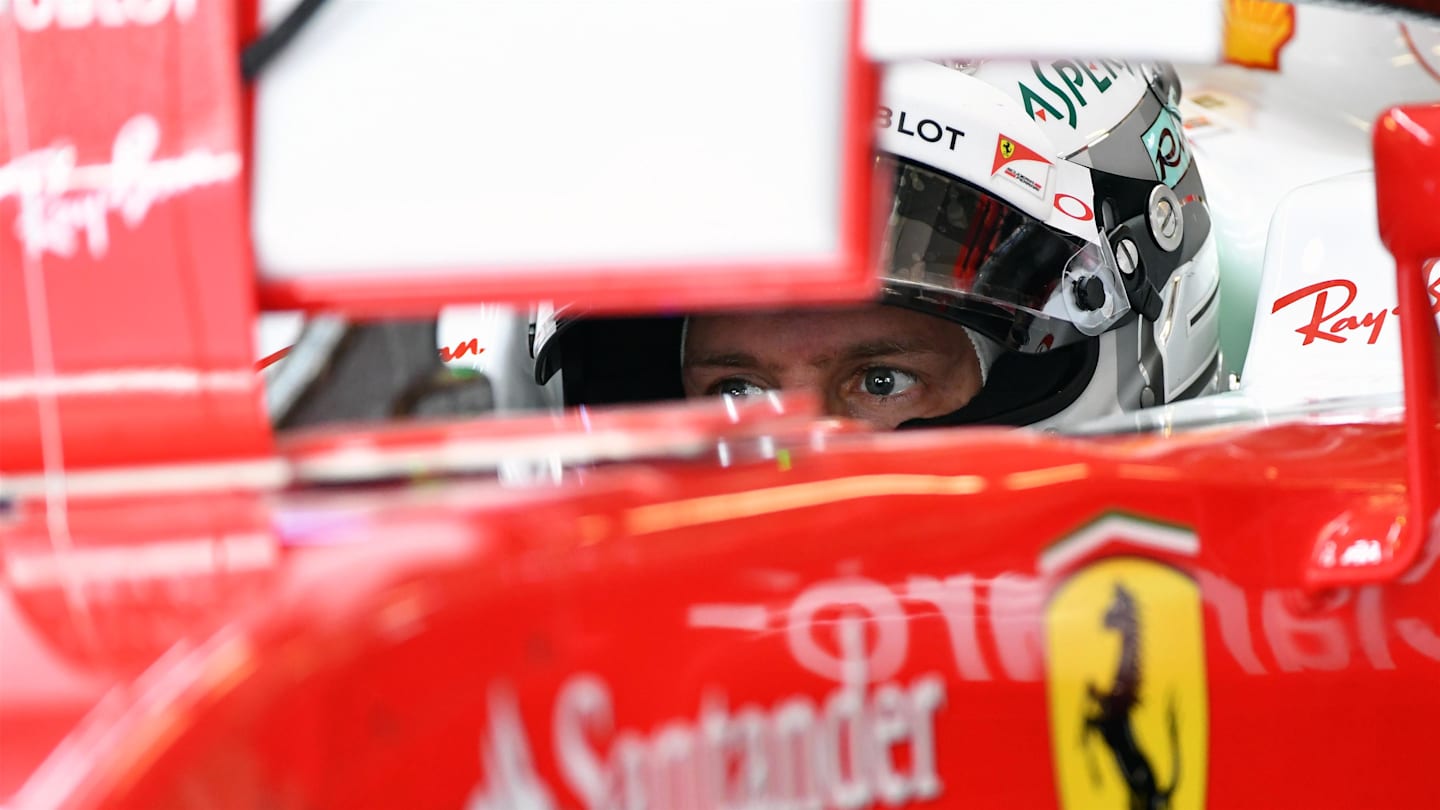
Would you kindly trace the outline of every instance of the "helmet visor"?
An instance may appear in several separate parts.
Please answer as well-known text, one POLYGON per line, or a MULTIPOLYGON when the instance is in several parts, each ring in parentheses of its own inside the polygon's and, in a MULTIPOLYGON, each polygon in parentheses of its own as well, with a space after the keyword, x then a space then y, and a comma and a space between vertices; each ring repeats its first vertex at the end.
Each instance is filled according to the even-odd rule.
POLYGON ((890 189, 880 260, 888 295, 901 298, 897 302, 968 324, 1014 350, 1042 351, 1103 333, 1129 312, 1128 298, 1108 247, 1049 227, 1003 201, 960 180, 904 159, 884 154, 877 159, 878 189, 890 189))

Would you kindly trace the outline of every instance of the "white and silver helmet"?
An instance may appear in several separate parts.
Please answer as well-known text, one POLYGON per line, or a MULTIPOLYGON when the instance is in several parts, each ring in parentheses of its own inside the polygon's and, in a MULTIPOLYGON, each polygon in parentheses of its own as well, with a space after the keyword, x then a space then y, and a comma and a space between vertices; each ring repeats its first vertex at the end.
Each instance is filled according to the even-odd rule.
MULTIPOLYGON (((1177 113, 1179 82, 1168 67, 1107 60, 1061 60, 1049 62, 909 63, 887 68, 876 122, 877 218, 884 218, 878 250, 884 302, 955 321, 992 343, 980 351, 996 355, 980 394, 955 413, 904 425, 980 423, 1062 425, 1213 392, 1219 370, 1219 267, 1204 190, 1177 113)), ((562 316, 539 321, 532 347, 539 383, 561 370, 567 404, 621 402, 679 396, 681 318, 579 319, 562 316)))

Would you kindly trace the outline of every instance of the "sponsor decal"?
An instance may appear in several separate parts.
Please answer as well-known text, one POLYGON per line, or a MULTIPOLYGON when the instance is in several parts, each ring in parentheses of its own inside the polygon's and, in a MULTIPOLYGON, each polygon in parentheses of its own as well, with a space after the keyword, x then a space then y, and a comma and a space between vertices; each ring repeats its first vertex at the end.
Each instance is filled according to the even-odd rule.
POLYGON ((1043 197, 1044 189, 1052 163, 1040 154, 1003 134, 998 135, 994 161, 992 167, 992 179, 1003 176, 1038 197, 1043 197))
POLYGON ((1207 128, 1213 125, 1209 118, 1205 116, 1194 116, 1184 120, 1182 123, 1183 128, 1188 132, 1197 129, 1202 129, 1207 128))
POLYGON ((1200 808, 1204 806, 1207 762, 1208 704, 1201 595, 1196 582, 1173 568, 1142 558, 1112 558, 1088 567, 1066 580, 1054 593, 1046 609, 1047 686, 1057 787, 1066 808, 1122 807, 1165 808, 1200 808))
POLYGON ((1182 126, 1187 143, 1193 143, 1195 139, 1215 136, 1229 132, 1236 120, 1242 120, 1248 118, 1248 111, 1245 106, 1221 94, 1207 91, 1201 91, 1181 101, 1180 108, 1182 126))
MULTIPOLYGON (((1379 340, 1387 321, 1402 314, 1398 307, 1361 312, 1350 311, 1358 295, 1358 285, 1349 279, 1331 279, 1311 284, 1277 298, 1272 305, 1272 315, 1310 298, 1311 312, 1309 321, 1293 330, 1303 337, 1301 345, 1309 345, 1318 341, 1335 344, 1343 344, 1354 338, 1364 338, 1367 344, 1374 345, 1379 340)), ((1433 261, 1426 267, 1433 273, 1428 290, 1432 314, 1440 317, 1440 273, 1434 273, 1437 264, 1433 261)))
POLYGON ((1062 192, 1055 195, 1053 201, 1054 207, 1067 216, 1080 221, 1089 221, 1094 219, 1094 212, 1091 206, 1076 196, 1062 192))
POLYGON ((1169 107, 1164 107, 1155 120, 1142 136, 1158 180, 1173 188, 1184 176, 1190 165, 1190 155, 1178 112, 1169 107))
POLYGON ((882 105, 878 111, 876 124, 879 129, 889 129, 893 126, 896 132, 902 135, 918 138, 930 143, 944 143, 951 152, 956 149, 959 139, 965 136, 964 132, 948 125, 902 110, 896 111, 882 105))
MULTIPOLYGON (((1336 671, 1351 667, 1357 656, 1376 670, 1395 670, 1392 645, 1440 662, 1440 638, 1430 618, 1396 613, 1379 588, 1361 589, 1317 609, 1296 606, 1294 589, 1247 589, 1196 564, 1201 542, 1191 529, 1109 512, 1044 550, 1032 575, 921 574, 884 582, 853 575, 812 583, 778 614, 793 664, 831 684, 823 695, 796 692, 734 705, 720 686, 696 685, 693 708, 660 722, 625 722, 625 706, 602 674, 573 672, 526 723, 514 692, 494 683, 480 743, 481 776, 468 804, 470 810, 547 810, 578 805, 585 807, 874 807, 954 800, 936 763, 943 736, 957 729, 946 681, 1045 683, 1057 791, 1066 807, 1203 807, 1208 782, 1208 657, 1220 654, 1245 673, 1336 671), (951 655, 949 670, 906 674, 913 620, 942 621, 951 655), (541 747, 552 781, 540 778, 532 742, 541 747)), ((687 610, 687 625, 694 630, 775 634, 777 613, 773 604, 695 603, 687 610)), ((1086 464, 1015 473, 1015 486, 1081 479, 1090 473, 1086 464)), ((1352 555, 1368 553, 1367 538, 1352 555)))
POLYGON ((18 28, 27 31, 39 31, 54 27, 58 29, 80 29, 95 26, 114 28, 129 26, 153 26, 171 18, 184 22, 194 15, 199 0, 0 0, 0 13, 12 13, 18 28))
POLYGON ((1225 0, 1224 61, 1247 67, 1269 70, 1279 70, 1280 52, 1295 34, 1295 10, 1291 4, 1266 0, 1225 0))
POLYGON ((1021 97, 1027 112, 1032 119, 1044 122, 1062 120, 1072 129, 1077 129, 1077 108, 1088 106, 1088 100, 1108 92, 1121 71, 1137 76, 1134 66, 1125 61, 1108 59, 1085 61, 1059 59, 1044 67, 1037 61, 1031 61, 1035 84, 1019 81, 1021 97))
MULTIPOLYGON (((1096 553, 1112 548, 1190 558, 1199 553, 1199 539, 1192 531, 1120 514, 1109 514, 1046 550, 1038 562, 1038 576, 1011 573, 985 579, 963 571, 945 575, 915 575, 892 587, 867 579, 854 577, 814 584, 789 608, 793 653, 804 668, 834 680, 842 664, 836 654, 813 653, 795 642, 793 627, 829 610, 858 603, 863 587, 869 614, 865 632, 874 634, 867 657, 868 672, 888 678, 903 667, 908 647, 907 606, 944 621, 956 676, 965 681, 1038 682, 1044 675, 1042 624, 1036 620, 1036 606, 1043 604, 1051 579, 1096 553)), ((1379 610, 1337 610, 1325 617, 1312 617, 1291 613, 1284 588, 1248 592, 1217 573, 1195 567, 1191 577, 1200 584, 1204 607, 1218 629, 1222 650, 1247 674, 1266 674, 1262 653, 1284 672, 1348 668, 1357 649, 1378 669, 1392 668, 1387 642, 1401 627, 1404 642, 1424 656, 1440 662, 1440 636, 1426 620, 1413 616, 1392 617, 1379 610)), ((767 605, 692 606, 691 627, 726 627, 743 632, 763 631, 767 605), (696 610, 707 607, 721 610, 730 621, 696 621, 696 610)), ((1067 470, 1041 471, 1057 479, 1067 470)), ((1077 465, 1075 477, 1086 475, 1085 465, 1077 465)))
MULTIPOLYGON (((881 591, 890 591, 889 599, 872 603, 866 631, 875 633, 867 665, 871 672, 895 673, 902 669, 909 640, 904 604, 945 622, 955 673, 962 681, 1039 681, 1043 675, 1043 629, 1036 616, 1052 580, 1085 559, 1110 548, 1191 558, 1199 553, 1199 539, 1192 531, 1120 514, 1109 514, 1047 549, 1038 562, 1038 576, 1013 573, 983 579, 969 573, 912 576, 893 587, 859 577, 815 584, 790 607, 791 624, 836 607, 855 604, 862 586, 878 600, 881 591)), ((1440 637, 1428 620, 1413 616, 1396 617, 1366 604, 1339 603, 1327 616, 1295 614, 1288 605, 1288 589, 1245 590, 1219 574, 1195 567, 1191 577, 1198 582, 1209 618, 1219 628, 1220 647, 1246 674, 1265 674, 1269 669, 1260 657, 1264 654, 1282 671, 1323 671, 1350 667, 1356 650, 1377 669, 1393 669, 1388 640, 1397 634, 1415 652, 1440 662, 1440 637)), ((833 678, 838 666, 838 656, 811 657, 792 644, 797 660, 809 670, 833 678)), ((1063 467, 1044 471, 1046 481, 1087 474, 1083 464, 1070 471, 1063 467)), ((751 608, 758 617, 767 606, 724 605, 727 613, 751 608)), ((748 633, 763 630, 764 626, 737 623, 729 626, 748 633)))
POLYGON ((478 338, 472 338, 467 341, 458 342, 453 348, 444 346, 438 348, 440 361, 445 362, 461 359, 468 354, 477 356, 486 350, 478 345, 478 338))
POLYGON ((81 241, 93 259, 105 256, 110 244, 110 218, 115 215, 130 229, 138 228, 155 205, 195 189, 235 180, 240 175, 241 159, 237 152, 215 152, 197 147, 175 157, 156 158, 161 138, 160 127, 153 117, 141 114, 130 118, 119 130, 114 140, 110 164, 78 165, 76 148, 72 144, 62 143, 21 155, 0 168, 0 203, 13 196, 19 199, 19 212, 14 228, 28 255, 38 257, 47 253, 70 258, 79 250, 81 241))
MULTIPOLYGON (((479 356, 486 349, 478 345, 478 338, 472 338, 467 341, 461 341, 453 347, 442 346, 437 349, 439 358, 443 363, 461 359, 469 355, 479 356)), ((293 346, 283 348, 263 358, 256 363, 256 371, 262 370, 284 359, 292 350, 293 346)))
MULTIPOLYGON (((803 807, 895 807, 937 799, 944 789, 936 767, 936 716, 945 705, 945 681, 937 674, 924 674, 904 683, 889 680, 873 683, 863 648, 865 627, 854 616, 838 622, 842 663, 841 682, 819 701, 798 693, 766 706, 747 704, 732 709, 722 691, 707 689, 694 717, 670 720, 647 732, 621 727, 612 693, 604 678, 587 672, 570 677, 559 689, 549 726, 558 768, 566 787, 587 808, 640 807, 669 808, 711 807, 744 808, 803 807)), ((470 810, 509 808, 545 810, 559 806, 534 769, 533 758, 514 698, 502 688, 491 693, 488 739, 482 740, 482 779, 469 801, 470 810)))
POLYGON ((472 793, 467 803, 467 810, 555 810, 557 804, 551 791, 536 773, 530 742, 521 718, 516 697, 507 687, 497 686, 490 690, 487 707, 488 727, 481 752, 482 782, 472 793))

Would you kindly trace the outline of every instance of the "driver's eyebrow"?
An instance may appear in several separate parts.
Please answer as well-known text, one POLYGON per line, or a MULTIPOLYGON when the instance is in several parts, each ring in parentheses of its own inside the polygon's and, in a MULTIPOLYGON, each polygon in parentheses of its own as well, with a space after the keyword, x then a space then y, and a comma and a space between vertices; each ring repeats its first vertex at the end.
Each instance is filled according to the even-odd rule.
POLYGON ((683 362, 683 367, 688 368, 704 367, 735 368, 758 368, 760 364, 754 356, 746 353, 735 352, 715 353, 696 356, 692 357, 687 354, 683 362))
POLYGON ((936 353, 940 351, 931 341, 922 339, 883 339, 862 342, 846 347, 841 356, 844 360, 853 361, 889 356, 919 353, 936 353))
MULTIPOLYGON (((839 358, 848 363, 881 357, 921 353, 936 353, 940 351, 930 340, 918 339, 881 339, 864 341, 845 347, 839 354, 839 358)), ((742 352, 717 352, 692 357, 687 355, 683 364, 684 368, 740 368, 751 369, 760 368, 761 364, 755 356, 742 352)), ((813 365, 821 365, 832 361, 832 356, 809 357, 808 362, 813 365)))

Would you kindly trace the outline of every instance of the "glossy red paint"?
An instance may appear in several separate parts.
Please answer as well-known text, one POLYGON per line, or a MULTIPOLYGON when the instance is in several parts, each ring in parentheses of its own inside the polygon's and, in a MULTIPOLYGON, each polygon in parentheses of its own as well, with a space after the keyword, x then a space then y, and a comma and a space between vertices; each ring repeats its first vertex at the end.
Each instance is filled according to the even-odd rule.
MULTIPOLYGON (((270 441, 253 366, 252 337, 255 309, 239 151, 238 80, 234 67, 234 8, 229 2, 178 3, 151 22, 156 4, 117 21, 109 18, 129 8, 110 4, 82 27, 50 19, 57 4, 17 4, 0 19, 0 239, 0 469, 9 472, 266 455, 270 441)), ((63 4, 67 22, 86 4, 63 4)))
MULTIPOLYGON (((212 515, 208 496, 71 505, 72 523, 94 528, 97 546, 126 514, 130 541, 180 536, 210 542, 210 562, 185 571, 157 552, 156 566, 58 564, 84 587, 84 611, 64 612, 56 585, 13 563, 15 550, 44 543, 43 508, 27 503, 7 537, 6 637, 25 637, 52 676, 3 704, 35 757, 67 726, 22 711, 48 683, 70 696, 67 718, 89 713, 14 800, 20 806, 196 806, 460 806, 477 791, 514 798, 527 786, 575 807, 589 751, 601 760, 633 730, 653 754, 662 731, 755 708, 768 724, 786 701, 820 711, 841 686, 844 616, 860 617, 869 670, 863 692, 867 707, 898 689, 932 709, 939 806, 1053 806, 1052 726, 1044 647, 1045 610, 1059 584, 1102 559, 1137 556, 1162 562, 1196 581, 1201 596, 1209 745, 1205 796, 1213 806, 1427 806, 1440 798, 1424 741, 1440 717, 1440 593, 1434 582, 1435 546, 1397 583, 1316 595, 1305 587, 1304 564, 1315 543, 1402 510, 1404 431, 1396 424, 1232 429, 1202 435, 1077 442, 983 430, 833 437, 823 452, 789 431, 750 438, 750 460, 725 469, 709 459, 614 465, 571 472, 568 485, 517 490, 466 480, 226 498, 212 515), (584 747, 564 756, 554 737, 557 711, 584 729, 584 747), (516 771, 516 728, 506 724, 509 694, 517 703, 530 770, 516 771), (94 648, 77 647, 77 614, 104 628, 94 648), (209 514, 214 529, 175 532, 173 527, 209 514), (115 684, 128 696, 111 705, 97 699, 115 684), (136 589, 153 595, 147 610, 134 603, 136 589), (241 552, 220 550, 248 536, 241 552)), ((914 741, 894 745, 895 767, 912 775, 914 741)))
MULTIPOLYGON (((1428 261, 1440 256, 1440 233, 1435 212, 1440 204, 1440 105, 1392 108, 1378 120, 1373 137, 1376 170, 1377 206, 1381 236, 1397 260, 1398 309, 1402 312, 1425 313, 1433 309, 1427 286, 1428 261)), ((1391 573, 1403 571, 1425 543, 1440 540, 1440 441, 1435 428, 1440 422, 1440 330, 1432 317, 1401 318, 1407 434, 1407 482, 1411 528, 1403 558, 1397 559, 1391 573)))
MULTIPOLYGON (((0 296, 0 382, 27 394, 0 401, 5 471, 36 471, 44 460, 36 436, 59 426, 67 465, 131 465, 69 472, 65 500, 20 487, 0 507, 0 805, 9 808, 448 807, 719 806, 789 799, 811 806, 1087 806, 1065 779, 1093 765, 1098 783, 1123 792, 1097 695, 1121 694, 1125 674, 1138 689, 1136 746, 1176 807, 1440 807, 1431 737, 1440 720, 1440 532, 1424 540, 1401 520, 1426 510, 1437 457, 1435 412, 1425 410, 1424 329, 1406 329, 1411 409, 1403 425, 1330 417, 1322 424, 1222 427, 1173 434, 1076 440, 984 429, 878 434, 815 416, 812 403, 776 399, 729 410, 720 403, 297 435, 270 447, 250 376, 230 393, 147 395, 113 384, 91 405, 44 392, 56 379, 30 335, 53 336, 56 375, 177 368, 189 375, 251 373, 242 196, 228 180, 156 204, 133 230, 114 217, 103 256, 29 259, 11 231, 0 239, 0 283, 29 297, 0 296), (154 463, 229 459, 264 454, 279 472, 271 486, 154 463), (501 459, 540 467, 529 486, 504 486, 488 473, 501 459), (115 335, 93 366, 79 362, 84 326, 115 335), (1121 586, 1141 600, 1125 636, 1121 586), (1145 583, 1161 575, 1179 586, 1160 599, 1145 583), (1086 581, 1115 601, 1076 601, 1086 581), (1175 738, 1156 730, 1178 700, 1175 738)), ((32 79, 58 84, 66 66, 129 57, 196 68, 142 101, 184 107, 181 148, 235 149, 233 85, 209 81, 233 67, 233 6, 217 2, 124 39, 111 29, 22 32, 0 14, 0 72, 5 113, 34 112, 32 79)), ((1400 148, 1412 186, 1382 185, 1382 228, 1401 261, 1403 308, 1417 306, 1410 264, 1433 253, 1420 205, 1437 187, 1436 145, 1417 137, 1400 148)), ((99 158, 136 102, 118 69, 90 124, 30 130, 75 138, 82 163, 99 158)), ((5 165, 23 150, 5 129, 5 165)))
POLYGON ((561 412, 451 422, 395 424, 367 428, 343 427, 310 430, 281 439, 278 448, 300 479, 308 483, 352 481, 494 470, 509 459, 552 459, 558 462, 631 461, 652 458, 711 458, 727 466, 749 443, 784 435, 811 447, 822 448, 828 437, 863 431, 859 423, 820 418, 819 405, 813 398, 792 394, 741 402, 700 401, 623 409, 572 409, 561 412))

